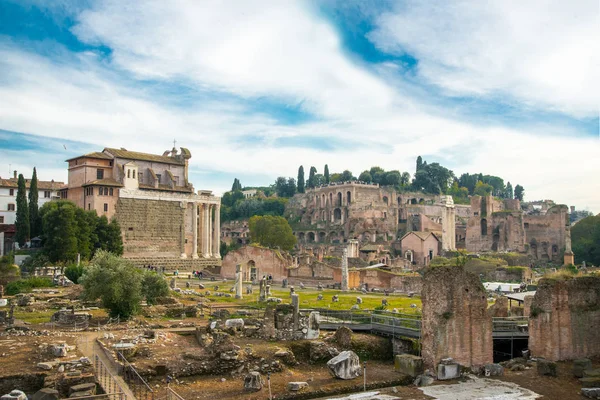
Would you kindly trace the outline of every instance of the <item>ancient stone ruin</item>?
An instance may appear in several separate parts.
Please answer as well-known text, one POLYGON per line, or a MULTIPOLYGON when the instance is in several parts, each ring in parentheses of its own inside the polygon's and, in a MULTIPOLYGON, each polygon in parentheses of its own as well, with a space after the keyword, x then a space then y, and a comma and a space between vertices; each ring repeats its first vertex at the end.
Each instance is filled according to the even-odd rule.
POLYGON ((424 285, 422 293, 423 312, 422 327, 422 351, 425 367, 435 369, 442 359, 451 358, 464 367, 481 366, 492 363, 493 359, 492 320, 487 310, 486 292, 478 277, 471 273, 465 271, 464 267, 434 267, 426 271, 424 277, 424 285))
POLYGON ((600 342, 599 338, 600 320, 600 277, 594 276, 585 276, 563 280, 546 278, 541 280, 531 305, 529 328, 529 347, 533 355, 537 357, 543 357, 549 360, 567 360, 600 355, 600 342))

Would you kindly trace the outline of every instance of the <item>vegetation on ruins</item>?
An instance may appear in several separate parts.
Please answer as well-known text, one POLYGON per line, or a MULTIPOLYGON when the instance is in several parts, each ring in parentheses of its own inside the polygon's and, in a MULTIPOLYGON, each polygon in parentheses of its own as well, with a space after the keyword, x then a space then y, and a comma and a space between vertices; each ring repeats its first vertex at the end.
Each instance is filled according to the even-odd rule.
POLYGON ((330 176, 329 169, 327 164, 325 164, 324 169, 324 174, 325 184, 329 184, 330 182, 330 176))
POLYGON ((145 271, 143 275, 142 284, 142 295, 146 300, 147 304, 151 305, 155 304, 157 299, 161 297, 167 297, 169 294, 169 288, 165 279, 157 273, 152 271, 145 271))
POLYGON ((296 242, 296 238, 293 234, 292 229, 288 222, 285 218, 277 216, 255 216, 249 219, 249 226, 251 241, 270 248, 280 248, 283 250, 292 250, 296 242))
POLYGON ((19 278, 20 274, 19 268, 14 264, 14 260, 12 255, 8 255, 0 257, 0 285, 6 286, 10 282, 19 278))
POLYGON ((229 252, 234 251, 240 248, 241 246, 240 244, 234 241, 233 241, 229 244, 223 241, 221 241, 220 248, 220 254, 223 259, 229 252))
POLYGON ((427 164, 426 161, 415 173, 412 184, 414 190, 419 190, 431 194, 439 194, 446 193, 451 186, 454 179, 454 175, 452 171, 442 166, 438 163, 427 164))
POLYGON ((32 273, 37 269, 40 269, 48 266, 51 264, 49 259, 45 252, 41 251, 37 251, 24 260, 21 264, 20 269, 25 272, 32 273))
POLYGON ((302 165, 301 165, 298 170, 297 187, 298 193, 303 193, 305 192, 305 188, 304 169, 302 165))
POLYGON ((22 174, 19 174, 18 179, 18 185, 16 201, 16 220, 15 224, 16 232, 15 239, 20 246, 24 246, 30 237, 29 210, 28 208, 26 190, 26 183, 22 174))
POLYGON ((519 200, 522 201, 523 201, 524 197, 524 188, 520 185, 516 185, 514 191, 514 198, 519 200))
POLYGON ((74 263, 67 266, 64 271, 65 276, 75 284, 79 283, 79 278, 83 275, 85 268, 83 264, 78 265, 74 263))
POLYGON ((41 220, 39 215, 38 202, 38 182, 36 169, 34 166, 32 178, 30 183, 29 198, 29 213, 30 235, 33 238, 39 236, 41 233, 41 220))
POLYGON ((571 227, 572 250, 578 263, 585 261, 589 265, 600 265, 600 214, 584 218, 571 227))
POLYGON ((92 261, 90 267, 86 268, 85 272, 79 280, 84 289, 83 294, 84 299, 91 301, 100 299, 104 308, 108 310, 111 317, 129 318, 138 311, 142 298, 142 287, 143 273, 127 260, 105 251, 101 250, 97 252, 92 261))
POLYGON ((8 283, 5 288, 5 293, 12 296, 17 295, 15 294, 30 292, 32 289, 37 288, 51 287, 53 285, 52 281, 48 278, 36 277, 30 277, 25 279, 21 279, 8 283))
POLYGON ((98 217, 95 211, 87 211, 80 208, 70 201, 64 200, 47 202, 40 210, 40 215, 42 219, 42 237, 44 245, 43 251, 51 262, 75 262, 79 253, 82 260, 89 260, 97 250, 110 251, 118 255, 122 254, 123 248, 120 225, 114 219, 109 224, 106 216, 98 217))
MULTIPOLYGON (((275 183, 275 189, 278 197, 287 198, 293 197, 297 190, 296 180, 293 178, 278 177, 275 183)), ((310 183, 310 177, 309 180, 310 183)))
POLYGON ((246 199, 240 190, 235 192, 226 192, 222 198, 221 205, 221 221, 225 222, 238 219, 246 219, 256 215, 270 215, 279 216, 283 215, 288 198, 275 198, 253 197, 246 199))
POLYGON ((309 174, 309 178, 306 186, 309 188, 313 188, 316 186, 315 177, 317 173, 316 167, 312 166, 310 168, 309 174))

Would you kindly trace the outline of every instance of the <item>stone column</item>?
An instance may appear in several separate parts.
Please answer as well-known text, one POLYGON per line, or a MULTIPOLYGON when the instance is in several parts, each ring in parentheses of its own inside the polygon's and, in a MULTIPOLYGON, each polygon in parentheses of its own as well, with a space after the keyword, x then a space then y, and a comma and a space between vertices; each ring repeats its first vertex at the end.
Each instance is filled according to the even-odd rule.
POLYGON ((443 203, 442 214, 442 250, 447 251, 452 251, 456 249, 455 240, 456 233, 455 222, 455 208, 452 196, 449 195, 442 198, 443 203))
POLYGON ((193 239, 192 259, 197 259, 198 257, 198 204, 196 203, 192 203, 192 221, 193 239))
POLYGON ((202 238, 203 244, 202 248, 203 258, 210 258, 209 247, 209 204, 204 204, 203 220, 203 229, 202 238))
POLYGON ((213 215, 214 205, 210 204, 208 207, 208 257, 212 257, 213 235, 213 215))
POLYGON ((235 297, 237 299, 242 299, 242 285, 243 281, 242 276, 242 268, 240 264, 236 264, 236 273, 235 292, 236 292, 235 297))
POLYGON ((297 294, 292 294, 291 297, 291 303, 293 315, 293 331, 294 333, 299 330, 299 295, 297 294))
POLYGON ((4 254, 4 236, 5 236, 4 232, 0 232, 0 256, 3 256, 4 254))
POLYGON ((221 258, 220 253, 220 204, 216 204, 215 207, 214 225, 213 244, 212 255, 216 258, 221 258))
POLYGON ((183 211, 182 216, 182 220, 180 238, 180 258, 183 259, 187 258, 187 256, 185 252, 185 235, 186 215, 188 206, 188 202, 183 202, 182 207, 183 211))
POLYGON ((348 276, 348 252, 347 248, 343 248, 342 263, 342 278, 341 287, 342 291, 348 291, 349 287, 348 276))

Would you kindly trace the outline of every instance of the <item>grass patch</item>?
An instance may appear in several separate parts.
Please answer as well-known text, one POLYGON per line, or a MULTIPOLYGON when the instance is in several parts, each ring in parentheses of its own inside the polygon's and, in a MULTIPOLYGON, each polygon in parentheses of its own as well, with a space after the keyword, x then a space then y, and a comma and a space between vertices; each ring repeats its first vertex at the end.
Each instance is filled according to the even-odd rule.
POLYGON ((14 314, 14 318, 32 324, 39 324, 49 322, 51 317, 56 311, 56 310, 29 311, 27 311, 21 308, 15 308, 14 314))

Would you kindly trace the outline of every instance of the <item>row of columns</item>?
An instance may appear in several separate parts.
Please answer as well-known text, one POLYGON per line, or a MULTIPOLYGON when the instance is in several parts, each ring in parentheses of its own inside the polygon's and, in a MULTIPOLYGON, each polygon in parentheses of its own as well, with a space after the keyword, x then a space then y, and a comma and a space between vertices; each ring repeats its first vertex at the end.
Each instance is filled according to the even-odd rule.
MULTIPOLYGON (((192 258, 195 259, 199 258, 199 253, 204 258, 220 258, 220 204, 192 203, 192 221, 193 239, 192 258)), ((185 252, 182 252, 182 258, 186 257, 185 252)))

